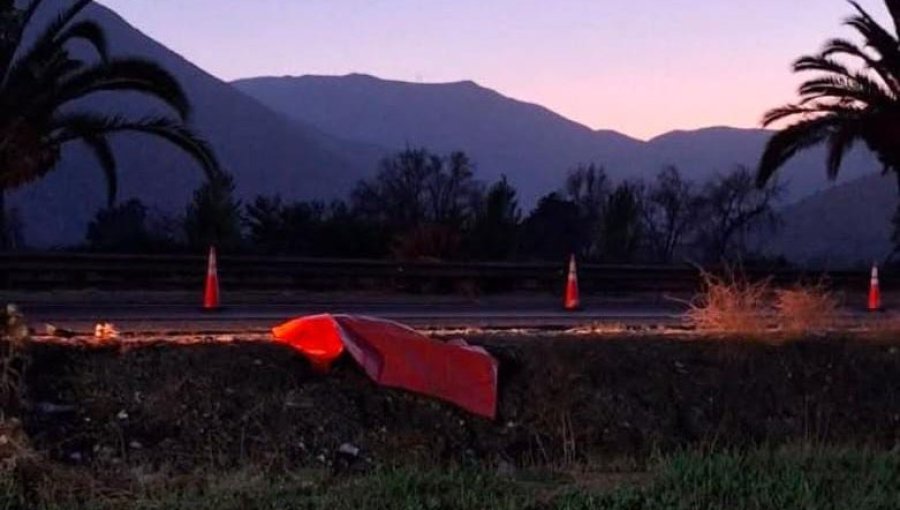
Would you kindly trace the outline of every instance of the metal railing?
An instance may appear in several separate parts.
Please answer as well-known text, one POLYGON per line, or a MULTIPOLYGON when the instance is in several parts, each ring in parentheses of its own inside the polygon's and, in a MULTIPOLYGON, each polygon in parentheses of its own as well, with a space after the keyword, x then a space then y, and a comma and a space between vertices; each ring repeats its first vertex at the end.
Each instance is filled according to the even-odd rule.
MULTIPOLYGON (((565 263, 426 262, 235 256, 221 256, 218 265, 220 282, 232 289, 283 291, 297 289, 311 290, 362 289, 417 292, 463 292, 473 290, 488 292, 532 290, 558 290, 564 285, 565 263)), ((99 289, 190 290, 198 289, 206 275, 206 258, 201 256, 169 255, 124 255, 57 253, 0 254, 0 288, 10 290, 99 289)), ((697 290, 702 282, 699 268, 690 266, 604 265, 580 265, 579 279, 583 292, 687 292, 697 290)), ((748 279, 771 278, 776 285, 788 285, 800 281, 815 282, 824 277, 834 289, 866 289, 869 277, 862 271, 829 272, 786 270, 748 270, 742 274, 748 279)))

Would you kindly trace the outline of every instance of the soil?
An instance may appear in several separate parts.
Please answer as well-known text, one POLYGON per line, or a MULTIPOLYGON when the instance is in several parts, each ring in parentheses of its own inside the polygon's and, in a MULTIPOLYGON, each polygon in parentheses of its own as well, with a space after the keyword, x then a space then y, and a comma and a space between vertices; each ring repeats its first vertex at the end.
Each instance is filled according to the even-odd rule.
POLYGON ((103 470, 124 466, 146 466, 180 473, 206 467, 227 468, 251 464, 274 468, 365 469, 372 466, 414 462, 460 464, 483 463, 500 469, 627 458, 638 460, 687 447, 734 447, 807 443, 893 448, 900 437, 900 341, 885 343, 846 338, 822 338, 779 345, 732 340, 629 335, 590 337, 547 334, 543 336, 472 336, 466 340, 484 346, 500 360, 499 417, 493 421, 471 416, 453 406, 401 391, 377 387, 347 358, 326 374, 316 373, 302 356, 287 347, 266 342, 183 345, 159 344, 127 350, 119 346, 83 348, 46 344, 34 345, 29 373, 30 411, 24 424, 35 448, 56 460, 103 470))

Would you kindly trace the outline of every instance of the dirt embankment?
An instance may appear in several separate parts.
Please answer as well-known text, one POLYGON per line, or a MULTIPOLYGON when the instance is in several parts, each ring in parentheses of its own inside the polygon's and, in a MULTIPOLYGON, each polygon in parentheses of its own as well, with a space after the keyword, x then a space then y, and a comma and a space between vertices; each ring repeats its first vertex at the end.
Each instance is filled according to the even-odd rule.
POLYGON ((280 345, 253 343, 88 350, 48 345, 35 346, 30 374, 31 401, 37 404, 25 424, 35 446, 58 460, 102 468, 125 464, 148 465, 179 471, 205 466, 228 467, 250 463, 281 468, 336 466, 364 467, 373 463, 482 461, 495 465, 545 464, 624 456, 640 458, 651 453, 698 445, 732 446, 789 443, 812 440, 838 444, 892 447, 897 443, 900 424, 900 346, 836 339, 794 343, 780 346, 731 341, 689 341, 666 338, 589 339, 546 336, 537 338, 470 338, 486 346, 501 362, 500 411, 496 422, 475 418, 450 406, 399 391, 377 387, 347 359, 327 375, 316 374, 301 356, 280 345))

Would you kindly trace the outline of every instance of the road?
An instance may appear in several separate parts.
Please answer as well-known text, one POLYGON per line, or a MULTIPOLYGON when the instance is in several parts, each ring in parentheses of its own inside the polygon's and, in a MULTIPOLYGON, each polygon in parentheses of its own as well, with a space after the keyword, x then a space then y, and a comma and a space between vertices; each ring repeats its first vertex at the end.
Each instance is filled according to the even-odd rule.
POLYGON ((446 301, 432 302, 408 298, 403 302, 349 302, 281 303, 269 304, 251 303, 226 306, 217 311, 207 313, 195 305, 182 303, 90 303, 80 302, 52 303, 26 303, 21 307, 31 325, 40 329, 45 322, 76 331, 90 331, 97 321, 110 321, 124 332, 253 332, 266 331, 275 325, 298 316, 323 313, 343 313, 375 316, 398 321, 414 327, 427 328, 568 328, 596 323, 638 325, 660 325, 680 322, 681 307, 670 303, 586 303, 584 309, 572 312, 562 310, 557 302, 550 300, 510 300, 494 299, 488 302, 446 301))

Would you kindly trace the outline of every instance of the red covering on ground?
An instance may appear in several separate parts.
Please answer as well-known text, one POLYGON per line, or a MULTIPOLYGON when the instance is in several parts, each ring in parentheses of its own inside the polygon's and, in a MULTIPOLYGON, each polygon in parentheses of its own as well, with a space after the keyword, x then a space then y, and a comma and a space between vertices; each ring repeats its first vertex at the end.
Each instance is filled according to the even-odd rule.
POLYGON ((346 349, 374 381, 385 386, 401 388, 449 401, 470 412, 494 419, 496 412, 497 376, 497 361, 482 348, 468 345, 463 340, 447 343, 432 339, 398 323, 374 318, 344 315, 316 315, 293 320, 272 329, 276 340, 286 343, 303 353, 316 367, 326 370, 346 349))

